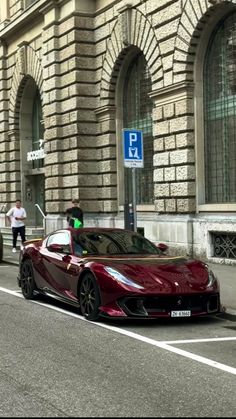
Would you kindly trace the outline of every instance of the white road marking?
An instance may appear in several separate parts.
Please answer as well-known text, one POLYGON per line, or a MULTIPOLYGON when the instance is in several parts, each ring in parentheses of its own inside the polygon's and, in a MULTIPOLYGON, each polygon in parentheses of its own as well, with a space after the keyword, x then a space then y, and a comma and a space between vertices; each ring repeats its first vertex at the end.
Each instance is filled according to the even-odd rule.
MULTIPOLYGON (((170 346, 171 344, 188 343, 197 343, 202 341, 207 342, 215 342, 225 340, 232 341, 236 340, 236 337, 206 339, 202 339, 179 341, 157 341, 153 339, 143 336, 133 332, 122 329, 118 327, 113 326, 102 323, 95 322, 91 322, 87 320, 82 316, 78 314, 70 312, 46 303, 38 302, 40 301, 31 300, 31 302, 48 308, 79 319, 88 323, 92 325, 96 325, 105 329, 107 329, 119 334, 124 335, 149 344, 165 350, 196 361, 209 366, 213 367, 232 374, 236 375, 236 368, 214 361, 208 358, 191 353, 181 349, 170 346)), ((22 294, 17 291, 10 290, 2 287, 0 287, 0 291, 10 294, 17 297, 24 298, 22 294)))
POLYGON ((182 340, 166 341, 162 341, 163 343, 167 343, 172 345, 173 344, 177 344, 194 343, 210 342, 221 341, 227 341, 236 340, 236 337, 224 337, 220 338, 216 338, 198 339, 192 339, 182 340))
POLYGON ((0 291, 10 294, 12 294, 12 295, 24 298, 22 294, 17 291, 12 290, 1 287, 0 286, 0 291))

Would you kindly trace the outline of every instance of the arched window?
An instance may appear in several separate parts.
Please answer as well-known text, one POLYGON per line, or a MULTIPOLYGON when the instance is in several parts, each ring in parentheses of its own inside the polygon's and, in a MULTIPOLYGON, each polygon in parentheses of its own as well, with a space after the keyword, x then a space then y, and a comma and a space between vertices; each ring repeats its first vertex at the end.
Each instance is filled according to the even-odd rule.
MULTIPOLYGON (((152 101, 148 95, 151 90, 151 80, 149 71, 144 57, 141 52, 131 63, 127 71, 124 85, 123 104, 123 124, 124 128, 135 129, 139 129, 143 131, 144 167, 135 169, 136 175, 136 204, 153 204, 153 147, 152 124, 152 101)), ((130 169, 125 168, 125 202, 131 202, 132 191, 131 189, 132 185, 130 173, 130 169)))
MULTIPOLYGON (((32 150, 38 150, 42 148, 43 146, 42 142, 44 134, 44 128, 42 122, 42 107, 40 95, 39 91, 37 89, 33 103, 32 122, 32 150)), ((33 160, 33 168, 39 168, 43 167, 44 161, 43 159, 36 159, 38 160, 33 160)))
POLYGON ((205 191, 206 203, 224 203, 236 202, 236 13, 234 13, 219 22, 210 40, 207 51, 204 64, 204 81, 203 85, 204 93, 204 105, 205 153, 205 191))

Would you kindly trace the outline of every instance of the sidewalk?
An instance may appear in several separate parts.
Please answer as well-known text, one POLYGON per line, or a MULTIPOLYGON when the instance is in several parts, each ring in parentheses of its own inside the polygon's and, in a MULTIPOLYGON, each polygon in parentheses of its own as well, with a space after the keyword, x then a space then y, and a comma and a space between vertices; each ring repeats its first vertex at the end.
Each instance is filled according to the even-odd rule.
MULTIPOLYGON (((218 278, 220 282, 221 294, 221 301, 222 305, 225 310, 224 317, 226 317, 230 320, 236 321, 236 266, 217 264, 209 263, 209 266, 218 278)), ((3 254, 3 261, 11 264, 18 265, 19 263, 19 248, 16 253, 12 253, 12 249, 5 246, 3 254)))

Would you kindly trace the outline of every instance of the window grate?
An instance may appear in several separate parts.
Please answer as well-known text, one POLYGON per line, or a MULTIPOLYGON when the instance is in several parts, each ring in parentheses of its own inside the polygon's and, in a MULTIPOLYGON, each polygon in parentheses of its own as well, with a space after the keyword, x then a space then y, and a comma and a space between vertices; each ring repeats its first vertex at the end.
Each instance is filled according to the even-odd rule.
POLYGON ((215 203, 236 202, 236 13, 233 13, 224 20, 219 22, 209 44, 204 67, 204 95, 205 139, 205 159, 206 191, 206 203, 215 203))
MULTIPOLYGON (((37 90, 34 100, 33 106, 32 119, 32 150, 34 151, 40 149, 42 145, 41 146, 40 140, 43 140, 44 136, 44 128, 42 122, 42 105, 39 91, 37 90)), ((33 160, 32 165, 32 169, 38 168, 42 168, 44 165, 44 159, 39 159, 37 160, 33 160)))
MULTIPOLYGON (((152 101, 148 95, 151 90, 151 77, 143 54, 139 54, 131 64, 128 70, 125 82, 124 89, 123 107, 124 113, 124 128, 139 129, 143 131, 143 142, 144 168, 135 170, 136 174, 136 198, 137 204, 153 204, 153 147, 152 124, 152 101)), ((132 190, 132 185, 130 171, 132 169, 126 168, 125 171, 125 202, 131 202, 132 190)))
POLYGON ((219 233, 215 234, 216 233, 212 234, 214 253, 214 257, 232 259, 236 259, 236 234, 221 234, 219 233))
POLYGON ((39 0, 25 0, 24 3, 24 7, 25 9, 32 5, 33 4, 37 1, 39 0))

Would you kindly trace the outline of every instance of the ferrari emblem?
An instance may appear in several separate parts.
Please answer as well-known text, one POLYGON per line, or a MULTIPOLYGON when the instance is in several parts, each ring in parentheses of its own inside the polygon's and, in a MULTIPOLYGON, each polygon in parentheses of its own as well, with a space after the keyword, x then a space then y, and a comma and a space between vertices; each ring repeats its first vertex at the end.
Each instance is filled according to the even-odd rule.
POLYGON ((67 270, 69 270, 71 266, 71 264, 70 262, 67 266, 67 270))

